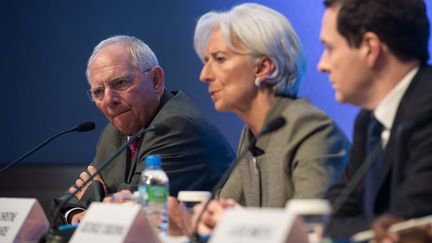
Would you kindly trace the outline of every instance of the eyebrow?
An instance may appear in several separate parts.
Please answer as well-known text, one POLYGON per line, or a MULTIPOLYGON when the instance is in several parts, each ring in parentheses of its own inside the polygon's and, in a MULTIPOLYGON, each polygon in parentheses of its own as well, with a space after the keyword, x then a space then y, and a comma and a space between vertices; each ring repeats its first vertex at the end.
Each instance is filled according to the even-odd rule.
POLYGON ((104 83, 109 83, 121 80, 130 80, 134 78, 134 75, 130 74, 119 74, 121 75, 117 75, 113 77, 106 82, 104 83))
POLYGON ((212 56, 216 56, 218 54, 222 54, 227 55, 227 53, 223 51, 213 51, 215 52, 211 52, 210 55, 212 56))

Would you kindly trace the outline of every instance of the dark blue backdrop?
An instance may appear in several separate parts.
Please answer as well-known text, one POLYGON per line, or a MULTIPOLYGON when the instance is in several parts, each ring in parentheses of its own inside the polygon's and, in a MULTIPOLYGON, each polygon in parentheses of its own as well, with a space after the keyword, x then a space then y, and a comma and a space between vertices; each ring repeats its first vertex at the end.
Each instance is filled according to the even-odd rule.
MULTIPOLYGON (((0 99, 2 106, 0 125, 0 163, 11 161, 24 152, 59 130, 68 128, 84 120, 94 120, 98 128, 93 132, 82 134, 70 134, 56 141, 25 161, 31 163, 88 163, 92 158, 99 133, 106 123, 105 118, 86 97, 87 82, 85 76, 86 61, 94 46, 103 39, 113 35, 121 34, 134 35, 148 43, 157 55, 166 72, 168 89, 181 89, 196 101, 205 115, 216 123, 235 148, 242 124, 233 114, 215 112, 205 86, 197 80, 201 65, 193 49, 192 39, 195 22, 200 15, 212 9, 225 9, 244 1, 226 0, 184 1, 161 0, 155 1, 133 0, 120 1, 114 0, 64 0, 26 1, 2 1, 0 9, 0 25, 2 33, 0 40, 1 56, 0 61, 2 89, 0 99)), ((308 62, 308 70, 301 87, 301 94, 308 97, 337 121, 350 137, 356 110, 352 107, 334 102, 334 94, 327 80, 327 76, 317 72, 316 67, 322 48, 318 38, 323 7, 321 1, 313 0, 291 1, 269 0, 259 1, 284 13, 292 22, 304 45, 308 62)))

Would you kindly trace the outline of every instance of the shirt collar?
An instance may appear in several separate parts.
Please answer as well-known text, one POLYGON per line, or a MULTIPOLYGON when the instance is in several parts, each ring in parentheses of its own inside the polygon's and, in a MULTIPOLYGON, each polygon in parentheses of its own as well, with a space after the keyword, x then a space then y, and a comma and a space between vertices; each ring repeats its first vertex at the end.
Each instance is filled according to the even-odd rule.
POLYGON ((391 90, 389 94, 387 94, 374 111, 374 115, 379 122, 383 125, 385 130, 391 130, 398 107, 402 98, 415 75, 418 71, 420 67, 415 67, 405 75, 401 81, 396 85, 396 87, 391 90))

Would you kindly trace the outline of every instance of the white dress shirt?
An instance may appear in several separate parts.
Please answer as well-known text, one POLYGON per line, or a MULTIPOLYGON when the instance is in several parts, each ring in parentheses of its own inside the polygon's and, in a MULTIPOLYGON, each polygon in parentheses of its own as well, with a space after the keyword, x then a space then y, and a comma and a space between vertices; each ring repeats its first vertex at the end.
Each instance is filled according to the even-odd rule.
POLYGON ((412 81, 415 75, 418 71, 420 67, 415 67, 405 75, 402 79, 384 98, 373 112, 375 117, 383 126, 383 130, 381 136, 384 149, 389 140, 392 127, 400 102, 408 87, 412 81))

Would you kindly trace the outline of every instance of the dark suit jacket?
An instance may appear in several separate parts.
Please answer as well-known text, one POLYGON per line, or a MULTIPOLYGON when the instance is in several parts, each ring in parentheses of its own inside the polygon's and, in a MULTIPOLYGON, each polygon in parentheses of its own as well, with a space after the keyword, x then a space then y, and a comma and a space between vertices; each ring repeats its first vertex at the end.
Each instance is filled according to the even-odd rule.
MULTIPOLYGON (((231 147, 218 129, 203 117, 195 106, 183 92, 164 92, 159 110, 150 125, 162 125, 168 128, 160 134, 152 132, 145 133, 134 157, 130 159, 130 151, 126 150, 117 157, 101 174, 111 193, 124 189, 136 190, 139 183, 141 173, 145 167, 144 158, 148 155, 156 154, 162 157, 162 167, 169 177, 170 182, 170 195, 176 196, 179 190, 211 190, 219 178, 233 159, 235 155, 231 147)), ((127 141, 127 137, 122 134, 112 125, 108 123, 100 138, 96 150, 96 156, 91 164, 97 167, 109 158, 127 141)), ((62 213, 76 206, 85 208, 93 201, 99 200, 105 196, 96 185, 92 185, 84 195, 80 202, 73 200, 62 209, 62 213)))
MULTIPOLYGON (((432 67, 421 67, 413 79, 402 99, 398 108, 392 128, 390 137, 384 152, 384 170, 379 179, 380 184, 377 198, 374 203, 374 215, 378 216, 384 213, 390 213, 403 218, 410 218, 424 216, 432 213, 432 106, 432 67)), ((336 215, 329 225, 329 233, 332 238, 345 239, 356 232, 368 229, 371 222, 363 216, 363 203, 364 178, 349 197, 341 209, 336 215)), ((370 112, 363 110, 359 114, 356 120, 353 145, 350 161, 341 181, 331 187, 327 194, 327 198, 333 202, 354 175, 366 158, 365 152, 366 132, 371 116, 370 112)))

